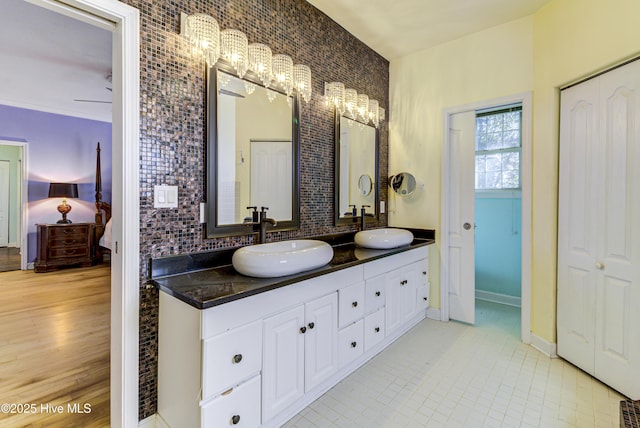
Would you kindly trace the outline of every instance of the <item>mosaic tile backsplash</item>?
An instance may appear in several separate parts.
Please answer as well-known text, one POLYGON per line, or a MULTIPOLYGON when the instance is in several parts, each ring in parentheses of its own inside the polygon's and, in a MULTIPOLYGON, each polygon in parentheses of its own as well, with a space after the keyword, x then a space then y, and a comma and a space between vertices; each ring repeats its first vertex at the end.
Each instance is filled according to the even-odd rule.
MULTIPOLYGON (((141 132, 140 199, 141 303, 140 312, 140 399, 139 418, 143 419, 155 413, 157 400, 157 349, 158 291, 145 289, 143 275, 147 258, 213 250, 218 248, 233 247, 252 243, 252 236, 206 239, 199 221, 199 203, 204 200, 205 166, 205 95, 204 62, 191 56, 191 50, 180 35, 180 13, 206 12, 217 20, 221 29, 235 28, 244 32, 250 41, 268 44, 275 53, 289 54, 296 63, 307 64, 312 69, 313 93, 310 103, 301 105, 300 149, 300 214, 301 226, 299 230, 268 234, 268 241, 351 231, 355 226, 334 227, 334 171, 333 110, 326 107, 321 97, 325 81, 339 81, 380 101, 380 105, 388 111, 389 63, 325 15, 303 0, 122 0, 140 11, 141 132), (153 209, 153 186, 158 184, 177 185, 179 190, 179 209, 153 209)), ((387 125, 384 121, 380 128, 380 154, 381 200, 387 200, 387 169, 388 136, 387 125)), ((380 216, 379 225, 387 225, 387 216, 380 216)))

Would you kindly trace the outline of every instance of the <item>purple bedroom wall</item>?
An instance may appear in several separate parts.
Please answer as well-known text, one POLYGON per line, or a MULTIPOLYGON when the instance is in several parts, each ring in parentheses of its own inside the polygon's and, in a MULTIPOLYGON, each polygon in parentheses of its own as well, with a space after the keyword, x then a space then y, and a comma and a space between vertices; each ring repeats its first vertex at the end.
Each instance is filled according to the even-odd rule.
POLYGON ((111 123, 61 115, 26 109, 0 105, 0 139, 26 141, 28 145, 28 262, 34 262, 36 255, 36 223, 54 223, 61 217, 56 208, 60 199, 48 199, 49 182, 63 182, 78 183, 79 198, 68 200, 73 209, 67 216, 75 223, 94 221, 96 146, 100 141, 101 151, 102 179, 102 200, 111 203, 112 147, 111 141, 112 135, 111 123))

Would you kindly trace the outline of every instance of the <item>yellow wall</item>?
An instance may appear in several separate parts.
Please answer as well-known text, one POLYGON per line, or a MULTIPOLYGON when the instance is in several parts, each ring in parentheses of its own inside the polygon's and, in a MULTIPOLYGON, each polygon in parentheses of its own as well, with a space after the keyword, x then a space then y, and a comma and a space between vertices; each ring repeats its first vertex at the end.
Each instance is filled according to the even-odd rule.
MULTIPOLYGON (((448 108, 533 90, 533 17, 527 17, 429 49, 390 62, 389 171, 390 175, 405 171, 413 173, 419 185, 423 183, 424 189, 405 199, 394 198, 390 191, 389 210, 389 224, 398 226, 432 228, 436 229, 436 245, 440 246, 440 189, 442 130, 442 110, 448 108)), ((431 302, 434 307, 439 307, 439 251, 432 247, 430 254, 431 302)))
MULTIPOLYGON (((436 228, 439 233, 441 155, 442 137, 442 109, 533 90, 533 107, 532 235, 531 320, 533 333, 545 340, 555 343, 557 211, 558 118, 559 87, 587 76, 640 53, 640 3, 636 0, 553 0, 532 16, 490 29, 390 62, 390 174, 405 170, 413 172, 420 182, 425 183, 425 190, 411 200, 397 201, 395 212, 390 212, 390 225, 436 228)), ((437 251, 431 251, 432 284, 439 284, 439 263, 437 251)), ((434 307, 438 305, 439 297, 436 285, 431 297, 434 307)))

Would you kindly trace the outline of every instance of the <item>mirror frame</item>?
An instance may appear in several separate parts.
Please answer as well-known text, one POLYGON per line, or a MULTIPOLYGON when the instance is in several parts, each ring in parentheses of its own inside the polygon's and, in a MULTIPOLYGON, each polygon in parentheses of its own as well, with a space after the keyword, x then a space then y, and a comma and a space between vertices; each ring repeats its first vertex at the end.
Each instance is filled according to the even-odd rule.
MULTIPOLYGON (((334 220, 336 226, 340 225, 359 224, 360 220, 360 215, 353 217, 341 217, 340 206, 340 195, 339 191, 340 187, 340 139, 341 131, 340 120, 342 116, 336 111, 334 117, 334 144, 335 164, 334 168, 335 172, 334 193, 334 220)), ((374 127, 375 133, 375 154, 374 177, 375 182, 373 187, 375 191, 374 198, 374 202, 371 208, 373 209, 373 217, 365 217, 366 223, 378 223, 380 214, 379 211, 380 185, 380 135, 379 128, 374 127)), ((357 207, 358 213, 360 213, 360 207, 357 207)), ((354 120, 349 118, 345 119, 354 120)))
MULTIPOLYGON (((205 222, 202 227, 206 238, 216 238, 230 236, 250 235, 256 233, 253 226, 240 223, 238 224, 218 225, 217 194, 218 179, 217 170, 218 155, 217 146, 218 135, 217 106, 217 74, 218 70, 237 77, 236 71, 222 60, 219 60, 214 67, 205 66, 206 103, 205 108, 205 132, 206 140, 204 193, 205 197, 205 222), (216 75, 216 78, 211 78, 212 74, 216 75)), ((292 192, 292 213, 291 220, 282 221, 278 220, 276 227, 269 227, 268 231, 282 231, 299 229, 300 223, 300 155, 299 96, 294 93, 291 97, 292 103, 292 192)), ((249 70, 242 79, 264 88, 258 77, 249 70)), ((270 87, 269 89, 287 95, 275 88, 270 87)), ((246 217, 251 217, 251 212, 247 211, 246 217)))

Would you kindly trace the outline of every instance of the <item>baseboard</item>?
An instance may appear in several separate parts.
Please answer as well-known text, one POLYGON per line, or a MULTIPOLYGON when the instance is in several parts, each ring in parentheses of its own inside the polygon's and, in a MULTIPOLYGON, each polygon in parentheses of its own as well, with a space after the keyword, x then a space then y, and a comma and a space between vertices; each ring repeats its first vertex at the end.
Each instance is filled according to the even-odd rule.
POLYGON ((502 294, 485 291, 476 289, 475 294, 476 299, 518 307, 521 307, 521 298, 513 296, 502 294))
POLYGON ((549 342, 532 333, 531 334, 531 341, 530 345, 544 354, 551 358, 557 358, 557 344, 549 342))
POLYGON ((33 270, 35 265, 35 262, 29 262, 27 265, 27 269, 29 270, 33 270))
POLYGON ((441 317, 440 310, 439 308, 433 308, 429 307, 426 311, 426 317, 434 320, 441 321, 441 317))
POLYGON ((166 425, 158 425, 156 422, 156 415, 154 412, 154 414, 138 422, 138 428, 155 428, 160 427, 166 425))

